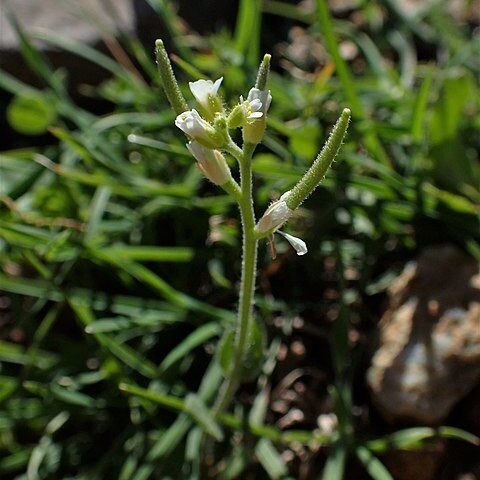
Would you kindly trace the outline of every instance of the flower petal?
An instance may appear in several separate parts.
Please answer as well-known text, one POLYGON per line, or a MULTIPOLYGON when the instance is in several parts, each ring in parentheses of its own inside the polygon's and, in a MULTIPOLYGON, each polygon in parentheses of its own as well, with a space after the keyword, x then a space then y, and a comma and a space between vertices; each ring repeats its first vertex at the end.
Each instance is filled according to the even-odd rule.
POLYGON ((206 121, 202 118, 196 110, 192 109, 192 110, 183 112, 176 117, 175 121, 175 125, 190 137, 196 140, 204 146, 208 148, 217 148, 224 144, 224 140, 220 134, 206 121))
POLYGON ((269 90, 260 90, 256 88, 252 88, 249 92, 247 99, 251 104, 257 100, 261 102, 261 110, 265 115, 269 108, 272 98, 269 90))
POLYGON ((215 81, 213 85, 212 92, 212 94, 216 95, 218 92, 220 86, 223 80, 223 77, 221 77, 215 81))
POLYGON ((286 202, 282 200, 278 200, 270 205, 260 219, 257 224, 257 228, 260 233, 274 232, 278 228, 279 228, 292 216, 293 212, 287 207, 286 202))
POLYGON ((216 185, 220 185, 221 186, 231 179, 231 175, 230 170, 221 152, 205 147, 193 139, 186 145, 191 154, 194 156, 198 163, 200 169, 206 178, 216 185))
POLYGON ((277 231, 277 233, 281 234, 291 245, 299 256, 305 255, 308 251, 307 247, 305 242, 299 238, 283 232, 281 231, 277 231))
POLYGON ((213 83, 211 80, 205 80, 201 79, 194 82, 189 82, 189 86, 192 93, 199 104, 204 108, 208 108, 208 101, 209 95, 216 96, 219 88, 224 77, 221 77, 213 83))

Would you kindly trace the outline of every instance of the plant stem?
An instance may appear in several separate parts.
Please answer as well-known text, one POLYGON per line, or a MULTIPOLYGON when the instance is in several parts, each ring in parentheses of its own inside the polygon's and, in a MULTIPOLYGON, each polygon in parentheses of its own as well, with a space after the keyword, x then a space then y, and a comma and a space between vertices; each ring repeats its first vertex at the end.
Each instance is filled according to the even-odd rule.
POLYGON ((241 279, 237 325, 234 344, 233 366, 230 375, 225 380, 216 403, 213 408, 213 415, 215 420, 219 419, 228 407, 241 381, 241 376, 244 359, 244 353, 247 346, 247 339, 251 323, 257 259, 257 241, 254 230, 256 221, 253 206, 251 158, 256 145, 246 143, 243 148, 242 155, 239 160, 240 166, 240 176, 241 196, 239 202, 243 234, 243 253, 241 279))

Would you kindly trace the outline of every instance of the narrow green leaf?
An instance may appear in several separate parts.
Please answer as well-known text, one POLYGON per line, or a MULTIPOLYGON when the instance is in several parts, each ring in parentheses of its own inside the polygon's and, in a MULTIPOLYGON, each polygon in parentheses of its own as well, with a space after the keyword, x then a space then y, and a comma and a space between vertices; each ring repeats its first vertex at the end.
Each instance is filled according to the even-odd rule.
POLYGON ((426 193, 431 194, 431 195, 445 203, 448 207, 457 212, 478 215, 480 215, 480 205, 476 204, 471 201, 466 197, 438 188, 432 184, 428 183, 424 183, 423 187, 426 193))
POLYGON ((19 381, 17 379, 7 376, 0 375, 0 404, 9 398, 17 389, 19 385, 19 381))
POLYGON ((437 429, 439 436, 446 438, 450 438, 464 441, 480 447, 480 439, 479 437, 459 428, 447 426, 442 426, 437 429))
MULTIPOLYGON (((172 125, 175 117, 168 111, 164 112, 142 112, 114 113, 99 118, 93 123, 92 128, 99 134, 107 130, 128 125, 136 125, 151 128, 164 128, 172 125)), ((182 151, 186 155, 184 148, 182 151)))
POLYGON ((202 312, 215 318, 230 321, 232 318, 230 314, 225 315, 225 311, 219 309, 199 301, 171 287, 166 281, 144 266, 130 260, 111 255, 111 253, 102 250, 90 248, 89 251, 97 258, 108 263, 113 264, 133 277, 149 286, 162 295, 167 300, 180 307, 202 312))
POLYGON ((73 405, 86 408, 94 408, 99 406, 97 400, 90 396, 80 392, 66 388, 61 386, 56 383, 53 383, 50 388, 51 392, 55 397, 63 402, 73 405))
POLYGON ((102 218, 104 214, 106 208, 112 192, 110 188, 106 186, 98 187, 94 195, 90 204, 89 212, 89 216, 85 230, 84 235, 85 242, 95 236, 100 227, 102 218))
MULTIPOLYGON (((310 431, 304 431, 298 430, 282 432, 275 427, 252 425, 249 429, 252 434, 258 437, 268 439, 274 442, 279 442, 288 445, 295 441, 307 445, 310 441, 314 440, 322 445, 329 445, 331 442, 331 437, 324 435, 314 434, 310 431)), ((122 392, 145 399, 177 412, 185 412, 185 404, 184 400, 142 388, 131 384, 122 383, 118 386, 122 392)), ((238 430, 243 431, 245 427, 244 423, 241 419, 229 414, 223 414, 219 420, 226 426, 238 430)))
MULTIPOLYGON (((351 72, 346 62, 340 53, 339 46, 340 43, 335 34, 327 0, 316 0, 316 9, 318 22, 326 43, 327 49, 332 58, 346 97, 353 114, 353 118, 363 120, 367 118, 351 72)), ((368 128, 364 136, 364 141, 367 147, 378 160, 378 161, 387 166, 390 166, 390 161, 374 129, 368 128)))
POLYGON ((43 30, 36 30, 33 37, 60 49, 77 55, 107 70, 125 80, 131 87, 139 84, 139 78, 134 76, 120 63, 103 54, 97 49, 91 47, 84 42, 77 41, 69 37, 57 33, 51 30, 41 29, 43 30))
POLYGON ((356 454, 365 467, 370 476, 375 480, 394 480, 394 478, 389 472, 383 464, 371 453, 369 449, 363 446, 358 446, 356 449, 356 454))
POLYGON ((345 465, 347 454, 346 446, 343 444, 338 442, 333 445, 326 462, 322 476, 322 480, 343 480, 345 465))
POLYGON ((131 478, 130 480, 149 480, 151 477, 155 469, 155 466, 151 464, 144 464, 140 466, 140 467, 136 472, 131 478))
POLYGON ((197 394, 190 393, 186 396, 185 403, 185 411, 189 413, 192 417, 203 430, 203 431, 217 440, 220 441, 224 439, 223 433, 219 425, 214 419, 212 414, 203 401, 197 394))
POLYGON ((155 313, 148 313, 144 315, 129 317, 121 316, 115 317, 101 318, 93 322, 86 327, 85 328, 86 333, 92 334, 97 333, 108 333, 122 331, 140 327, 144 327, 150 329, 153 331, 162 329, 165 326, 184 320, 184 316, 173 312, 162 312, 160 311, 155 313))
POLYGON ((194 255, 194 251, 192 248, 184 247, 165 247, 147 246, 143 245, 139 246, 116 245, 109 247, 108 251, 111 255, 126 258, 137 261, 168 262, 187 262, 191 261, 194 255))
POLYGON ((255 450, 255 455, 269 476, 270 479, 275 480, 279 479, 288 474, 288 470, 284 462, 279 454, 270 440, 261 438, 257 443, 255 450))
POLYGON ((373 440, 367 443, 367 447, 374 452, 384 452, 391 448, 398 449, 420 449, 425 439, 432 438, 435 434, 435 429, 428 427, 413 427, 415 428, 406 429, 398 431, 379 439, 373 440))
MULTIPOLYGON (((97 333, 93 335, 99 343, 125 364, 147 377, 152 379, 158 377, 158 370, 154 364, 139 354, 129 346, 121 344, 115 340, 102 333, 97 333)), ((79 304, 69 299, 69 303, 74 312, 85 328, 96 320, 91 309, 88 305, 83 304, 79 304)))
POLYGON ((119 476, 118 480, 131 480, 138 466, 138 456, 133 454, 128 455, 123 464, 119 476))
MULTIPOLYGON (((171 304, 155 299, 139 297, 118 295, 110 295, 103 292, 95 292, 92 297, 92 290, 80 288, 68 289, 68 297, 70 301, 76 304, 85 304, 89 305, 91 309, 98 311, 105 311, 107 309, 115 314, 129 316, 137 318, 145 317, 147 323, 149 318, 158 315, 161 319, 165 318, 164 313, 169 311, 173 315, 178 316, 179 321, 182 320, 185 311, 171 304)), ((62 302, 66 301, 66 294, 56 287, 45 281, 18 277, 10 277, 0 273, 0 284, 4 291, 16 294, 30 296, 36 298, 47 299, 56 302, 62 302)))
POLYGON ((261 12, 261 3, 256 0, 240 0, 239 9, 237 16, 237 23, 235 29, 235 50, 246 58, 251 66, 255 65, 258 61, 260 44, 261 12))
POLYGON ((194 472, 195 479, 199 477, 198 472, 194 470, 198 470, 198 466, 200 461, 201 451, 201 443, 203 435, 203 431, 201 427, 196 426, 189 431, 187 438, 185 452, 185 458, 188 462, 192 462, 192 469, 194 472))
POLYGON ((28 447, 26 448, 24 447, 23 449, 11 454, 8 454, 4 457, 0 459, 0 472, 7 474, 11 472, 19 471, 25 468, 32 453, 32 449, 28 447))
POLYGON ((233 480, 242 478, 242 474, 248 466, 250 462, 250 457, 248 452, 240 445, 233 450, 225 462, 226 464, 225 469, 223 472, 223 476, 225 480, 233 480))
POLYGON ((63 88, 56 79, 52 66, 44 56, 35 48, 30 39, 21 26, 13 12, 8 11, 7 16, 10 24, 13 28, 18 38, 23 56, 29 67, 54 89, 58 93, 64 93, 63 88))
POLYGON ((219 324, 212 322, 198 328, 179 343, 175 348, 170 351, 159 366, 158 370, 162 373, 172 367, 175 363, 179 361, 187 355, 194 349, 213 337, 219 335, 221 329, 219 324))
POLYGON ((192 419, 190 415, 184 414, 182 412, 168 429, 160 435, 159 439, 154 443, 147 455, 147 461, 158 461, 170 455, 177 447, 177 446, 188 432, 192 424, 192 419))
POLYGON ((262 425, 264 424, 268 409, 270 397, 270 392, 269 388, 263 388, 257 395, 254 400, 251 410, 250 409, 248 420, 250 425, 262 425))
POLYGON ((6 71, 0 68, 0 88, 14 95, 21 91, 26 93, 37 94, 41 93, 39 89, 34 88, 26 83, 23 82, 6 71))
MULTIPOLYGON (((8 362, 16 364, 25 365, 29 364, 30 359, 26 349, 20 345, 0 340, 0 361, 8 362)), ((35 366, 43 371, 51 368, 58 362, 59 358, 56 354, 42 350, 37 350, 36 357, 35 366)))
POLYGON ((431 92, 431 87, 433 79, 433 68, 429 68, 426 78, 423 81, 420 89, 415 100, 414 108, 412 117, 411 132, 412 137, 416 142, 420 142, 423 138, 427 138, 427 128, 425 116, 427 109, 428 99, 431 92))
POLYGON ((170 409, 171 409, 177 412, 181 412, 185 411, 185 404, 184 400, 178 398, 152 391, 141 388, 131 384, 122 383, 119 385, 119 389, 124 392, 146 399, 170 409))

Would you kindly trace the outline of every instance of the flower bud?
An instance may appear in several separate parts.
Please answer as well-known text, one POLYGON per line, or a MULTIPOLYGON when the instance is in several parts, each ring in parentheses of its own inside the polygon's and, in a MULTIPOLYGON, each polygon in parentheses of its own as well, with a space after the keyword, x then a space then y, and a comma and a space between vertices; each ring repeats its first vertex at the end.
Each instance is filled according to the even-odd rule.
POLYGON ((292 215, 293 211, 289 209, 286 203, 286 199, 289 192, 285 192, 280 199, 269 206, 260 220, 257 225, 258 232, 262 234, 272 233, 282 226, 292 215))
POLYGON ((190 137, 196 140, 196 141, 209 148, 216 148, 221 146, 224 144, 225 140, 222 135, 218 132, 193 109, 193 110, 184 112, 177 116, 175 121, 175 125, 190 137))
POLYGON ((257 105, 260 103, 259 113, 262 113, 262 117, 253 123, 245 125, 243 129, 243 138, 245 143, 258 144, 262 141, 266 126, 266 114, 269 108, 272 98, 269 90, 260 90, 256 88, 252 88, 249 93, 247 100, 250 105, 257 105))
POLYGON ((217 150, 213 150, 205 147, 196 141, 194 140, 186 144, 188 149, 197 161, 200 169, 206 178, 216 185, 222 186, 232 178, 230 170, 223 155, 217 150))
POLYGON ((249 100, 244 100, 242 95, 240 97, 240 103, 234 107, 229 116, 227 121, 229 128, 235 128, 246 125, 254 123, 264 115, 261 110, 262 104, 259 99, 255 99, 250 102, 249 100))

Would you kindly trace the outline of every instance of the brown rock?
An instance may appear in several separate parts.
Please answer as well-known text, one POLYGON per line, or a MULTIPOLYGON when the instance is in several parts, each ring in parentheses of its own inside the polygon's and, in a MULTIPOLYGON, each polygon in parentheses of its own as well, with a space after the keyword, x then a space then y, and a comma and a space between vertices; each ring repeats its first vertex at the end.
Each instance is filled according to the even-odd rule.
POLYGON ((373 357, 371 366, 367 373, 367 380, 372 390, 374 402, 386 418, 392 420, 410 420, 424 424, 438 424, 444 420, 453 406, 471 390, 480 381, 480 264, 453 247, 446 246, 432 248, 426 251, 414 262, 406 266, 403 272, 389 287, 389 307, 383 316, 380 325, 380 345, 373 357))

